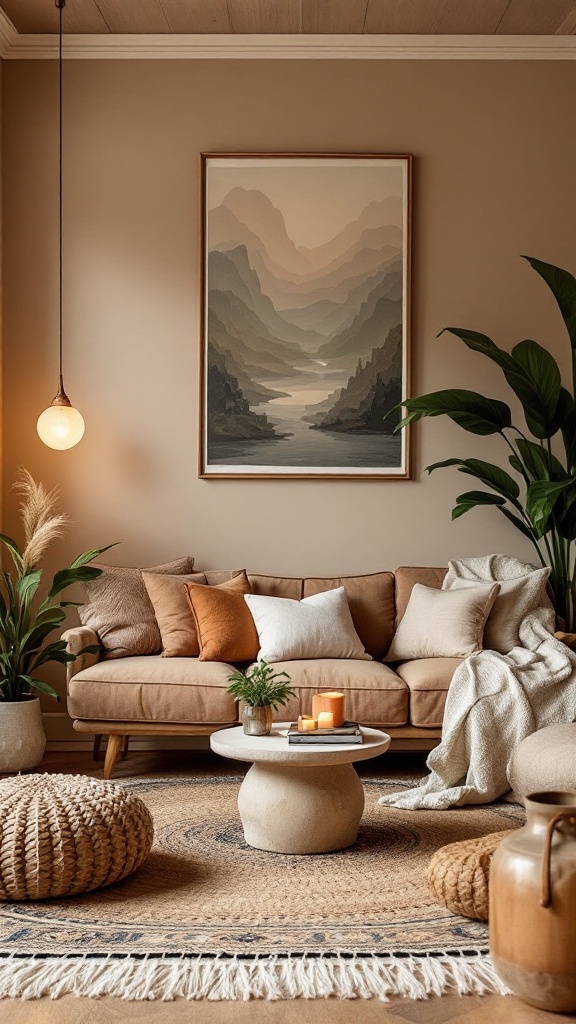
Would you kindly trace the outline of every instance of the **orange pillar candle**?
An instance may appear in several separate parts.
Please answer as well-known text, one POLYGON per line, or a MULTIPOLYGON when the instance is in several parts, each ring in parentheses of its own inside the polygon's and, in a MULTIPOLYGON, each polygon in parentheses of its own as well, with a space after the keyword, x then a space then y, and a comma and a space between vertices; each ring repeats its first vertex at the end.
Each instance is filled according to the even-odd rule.
POLYGON ((330 729, 334 728, 334 716, 332 712, 326 711, 321 711, 318 715, 318 729, 330 729))
POLYGON ((320 712, 332 712, 334 720, 334 727, 342 726, 345 719, 344 710, 344 702, 345 696, 342 692, 326 691, 314 695, 312 702, 312 712, 313 718, 317 718, 320 712))
POLYGON ((309 716, 302 715, 298 717, 297 732, 315 731, 317 728, 317 723, 315 719, 309 716))

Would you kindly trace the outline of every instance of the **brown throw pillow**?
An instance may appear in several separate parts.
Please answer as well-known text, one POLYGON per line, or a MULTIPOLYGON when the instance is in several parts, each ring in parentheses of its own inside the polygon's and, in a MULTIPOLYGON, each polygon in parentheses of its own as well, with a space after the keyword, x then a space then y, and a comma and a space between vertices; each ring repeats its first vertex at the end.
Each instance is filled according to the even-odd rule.
POLYGON ((254 622, 243 595, 252 592, 245 573, 217 586, 206 587, 192 583, 185 584, 196 624, 200 648, 199 661, 244 662, 255 660, 258 654, 259 646, 258 636, 254 622))
POLYGON ((200 651, 196 627, 184 583, 189 582, 199 585, 207 585, 207 579, 204 573, 181 575, 164 575, 143 571, 142 578, 152 605, 161 636, 162 650, 162 657, 198 657, 200 651))
MULTIPOLYGON (((161 648, 161 637, 154 613, 154 609, 146 591, 140 568, 122 567, 93 563, 103 571, 99 578, 83 583, 89 602, 78 609, 81 623, 95 630, 106 650, 104 657, 109 659, 158 653, 161 648)), ((148 573, 178 575, 190 574, 193 570, 194 559, 188 556, 172 562, 147 569, 148 573)))

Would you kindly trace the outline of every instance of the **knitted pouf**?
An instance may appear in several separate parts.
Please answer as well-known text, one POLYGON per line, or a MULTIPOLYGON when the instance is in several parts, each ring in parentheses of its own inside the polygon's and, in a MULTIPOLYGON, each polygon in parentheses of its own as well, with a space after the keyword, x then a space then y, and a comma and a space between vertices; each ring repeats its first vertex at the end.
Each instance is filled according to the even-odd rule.
POLYGON ((32 900, 73 895, 91 891, 117 882, 138 868, 148 855, 153 841, 153 824, 151 815, 143 801, 119 786, 81 776, 38 774, 11 778, 0 782, 0 901, 32 900))
POLYGON ((488 920, 489 892, 489 873, 492 856, 499 843, 511 830, 506 830, 479 838, 452 843, 441 848, 433 855, 428 870, 428 883, 434 896, 453 913, 484 921, 488 920))
POLYGON ((576 723, 548 726, 531 734, 522 740, 514 752, 509 766, 508 777, 511 786, 518 798, 523 799, 530 794, 543 791, 576 791, 576 723))

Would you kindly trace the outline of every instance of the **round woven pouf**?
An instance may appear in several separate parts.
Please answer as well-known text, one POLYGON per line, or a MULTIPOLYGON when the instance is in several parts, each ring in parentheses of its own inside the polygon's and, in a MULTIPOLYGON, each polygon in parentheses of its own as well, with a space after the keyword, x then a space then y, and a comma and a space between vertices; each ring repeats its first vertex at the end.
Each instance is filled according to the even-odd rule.
POLYGON ((523 800, 532 793, 551 790, 562 791, 576 791, 576 723, 549 726, 531 734, 522 740, 514 752, 509 766, 508 777, 511 786, 518 798, 523 800))
POLYGON ((480 920, 488 921, 489 891, 489 874, 492 857, 497 846, 510 830, 506 830, 479 838, 452 843, 441 848, 433 855, 428 870, 428 883, 434 896, 453 913, 480 920))
POLYGON ((149 853, 153 839, 153 824, 151 814, 143 801, 119 786, 81 776, 37 774, 12 778, 0 782, 0 900, 9 901, 33 900, 81 894, 106 886, 123 879, 140 866, 149 853))

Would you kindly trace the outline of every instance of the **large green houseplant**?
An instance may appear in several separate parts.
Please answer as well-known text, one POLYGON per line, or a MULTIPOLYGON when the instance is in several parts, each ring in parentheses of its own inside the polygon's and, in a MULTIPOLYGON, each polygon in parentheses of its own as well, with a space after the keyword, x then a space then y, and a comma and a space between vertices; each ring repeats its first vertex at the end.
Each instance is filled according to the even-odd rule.
POLYGON ((564 619, 568 632, 576 630, 576 406, 576 280, 569 272, 531 257, 524 257, 549 287, 557 303, 567 330, 572 352, 572 389, 563 386, 559 367, 550 353, 534 340, 523 340, 509 352, 500 348, 485 334, 459 328, 445 328, 473 351, 481 353, 497 364, 522 406, 526 429, 522 429, 513 423, 511 410, 506 403, 469 390, 448 389, 405 400, 402 405, 407 411, 396 430, 424 417, 446 415, 465 430, 478 435, 499 434, 507 448, 509 465, 520 478, 520 482, 500 466, 476 459, 450 458, 427 467, 428 472, 447 466, 457 467, 459 471, 480 481, 488 489, 467 491, 457 496, 451 518, 456 519, 476 506, 494 506, 533 544, 541 564, 550 566, 556 611, 564 619))
MULTIPOLYGON (((64 640, 50 640, 50 635, 64 620, 67 607, 76 603, 60 599, 60 595, 69 585, 98 577, 101 570, 87 564, 108 548, 101 548, 83 553, 54 575, 43 597, 40 592, 44 572, 38 565, 52 542, 61 536, 68 519, 57 510, 57 492, 47 490, 35 481, 27 471, 21 470, 13 488, 21 498, 20 509, 24 538, 23 548, 10 537, 0 533, 0 542, 10 555, 14 570, 0 572, 0 770, 11 771, 34 766, 42 756, 45 743, 37 694, 42 693, 58 699, 56 691, 37 675, 39 668, 51 662, 62 664, 75 660, 75 656, 68 653, 64 640)), ((86 647, 81 653, 97 651, 99 647, 86 647)))

